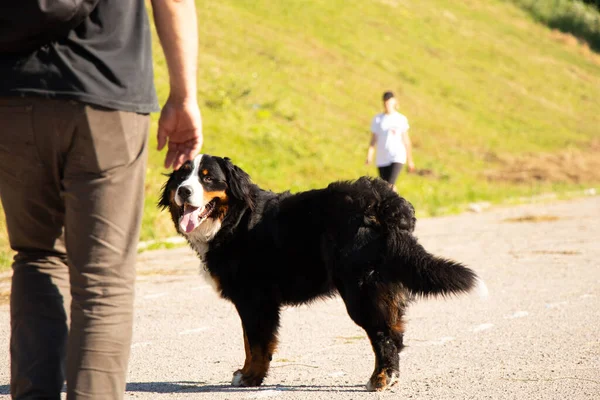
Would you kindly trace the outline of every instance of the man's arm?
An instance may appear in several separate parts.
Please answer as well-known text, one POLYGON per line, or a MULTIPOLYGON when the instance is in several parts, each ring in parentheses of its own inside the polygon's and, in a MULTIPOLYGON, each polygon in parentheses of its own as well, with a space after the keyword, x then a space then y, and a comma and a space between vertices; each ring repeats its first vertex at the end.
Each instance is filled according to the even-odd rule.
POLYGON ((172 165, 174 169, 179 168, 186 160, 190 160, 200 151, 202 144, 202 121, 197 102, 197 68, 198 46, 198 33, 195 0, 152 0, 151 2, 157 31, 166 60, 169 74, 170 92, 168 99, 161 112, 157 136, 159 151, 167 144, 167 153, 164 166, 168 168, 172 165))

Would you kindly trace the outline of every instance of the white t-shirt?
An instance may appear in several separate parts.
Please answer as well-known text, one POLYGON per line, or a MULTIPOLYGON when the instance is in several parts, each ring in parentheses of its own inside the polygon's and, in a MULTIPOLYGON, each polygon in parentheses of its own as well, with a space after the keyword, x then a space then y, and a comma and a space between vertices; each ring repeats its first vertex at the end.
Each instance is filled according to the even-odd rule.
POLYGON ((395 111, 390 114, 380 113, 373 118, 371 125, 371 132, 376 135, 377 139, 376 152, 376 164, 378 167, 390 165, 392 163, 400 163, 405 164, 407 157, 403 138, 405 133, 409 130, 409 124, 407 118, 398 112, 395 111))

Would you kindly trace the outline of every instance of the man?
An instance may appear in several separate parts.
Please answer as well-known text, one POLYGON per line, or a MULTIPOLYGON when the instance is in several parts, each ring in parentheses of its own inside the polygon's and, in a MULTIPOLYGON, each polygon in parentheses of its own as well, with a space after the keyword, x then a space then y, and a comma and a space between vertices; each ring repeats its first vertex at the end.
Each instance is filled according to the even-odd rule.
POLYGON ((391 91, 387 91, 382 95, 383 105, 383 112, 376 115, 373 119, 371 125, 372 136, 369 145, 367 155, 366 164, 370 166, 377 145, 376 154, 376 162, 379 172, 379 176, 390 184, 396 192, 395 183, 404 164, 407 164, 409 172, 413 172, 415 168, 412 156, 412 146, 409 134, 409 126, 407 118, 396 110, 397 106, 397 101, 394 95, 391 91))
MULTIPOLYGON (((132 332, 136 250, 142 216, 147 153, 149 114, 158 110, 153 81, 150 31, 144 0, 98 0, 89 15, 66 35, 23 52, 0 52, 0 196, 5 213, 10 243, 16 254, 13 265, 11 300, 11 396, 16 399, 58 399, 66 378, 68 399, 122 399, 124 394, 132 332)), ((202 144, 201 119, 196 99, 196 84, 198 35, 194 0, 151 0, 154 20, 169 69, 170 93, 159 118, 158 149, 168 146, 164 166, 176 169, 199 152, 202 144)))

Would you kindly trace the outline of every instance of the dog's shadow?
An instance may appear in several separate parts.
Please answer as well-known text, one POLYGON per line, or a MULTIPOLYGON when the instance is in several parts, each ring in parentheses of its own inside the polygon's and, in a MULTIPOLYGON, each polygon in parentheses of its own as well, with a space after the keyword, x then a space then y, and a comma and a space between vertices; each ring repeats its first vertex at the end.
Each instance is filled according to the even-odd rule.
POLYGON ((179 382, 135 382, 127 383, 126 390, 128 392, 163 393, 235 393, 265 391, 298 392, 365 392, 364 385, 352 385, 348 386, 332 385, 297 385, 293 386, 277 385, 263 385, 259 387, 246 388, 235 387, 228 383, 215 385, 202 382, 192 382, 183 381, 179 382))

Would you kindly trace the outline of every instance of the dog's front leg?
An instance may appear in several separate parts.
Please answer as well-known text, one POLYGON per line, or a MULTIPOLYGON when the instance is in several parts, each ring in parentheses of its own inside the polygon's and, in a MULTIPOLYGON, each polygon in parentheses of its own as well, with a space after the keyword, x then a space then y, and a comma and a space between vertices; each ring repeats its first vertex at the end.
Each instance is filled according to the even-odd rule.
POLYGON ((241 319, 244 333, 244 343, 246 358, 243 368, 234 372, 232 383, 233 386, 260 386, 267 374, 272 357, 277 345, 277 331, 279 324, 279 307, 275 305, 267 307, 263 304, 259 307, 253 307, 248 304, 236 306, 241 319))

